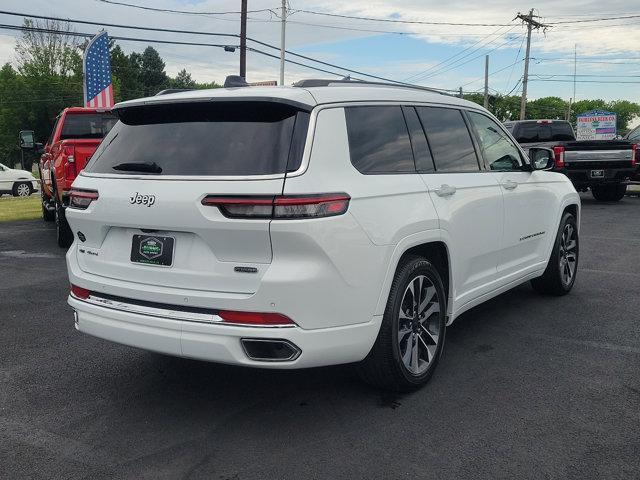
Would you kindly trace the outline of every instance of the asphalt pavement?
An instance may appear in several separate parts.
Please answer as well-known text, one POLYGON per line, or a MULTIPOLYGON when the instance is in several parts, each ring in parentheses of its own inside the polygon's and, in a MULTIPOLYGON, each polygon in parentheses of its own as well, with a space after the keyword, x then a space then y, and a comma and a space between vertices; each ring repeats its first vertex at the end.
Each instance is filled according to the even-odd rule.
POLYGON ((165 356, 111 343, 76 332, 66 299, 68 288, 63 252, 56 245, 52 225, 39 221, 0 223, 0 479, 317 479, 640 478, 640 198, 626 198, 618 204, 598 204, 584 194, 580 265, 574 291, 563 298, 540 296, 525 284, 463 315, 447 332, 446 351, 431 382, 423 390, 400 396, 381 392, 360 383, 349 366, 297 371, 268 371, 238 368, 165 356))

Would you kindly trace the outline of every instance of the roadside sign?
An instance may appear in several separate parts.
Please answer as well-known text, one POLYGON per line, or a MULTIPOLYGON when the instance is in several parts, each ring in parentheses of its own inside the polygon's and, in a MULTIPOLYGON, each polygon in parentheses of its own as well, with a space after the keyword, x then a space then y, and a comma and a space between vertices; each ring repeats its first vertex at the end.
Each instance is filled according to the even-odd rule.
POLYGON ((616 113, 597 110, 593 110, 577 115, 577 123, 576 136, 577 140, 610 140, 615 138, 617 129, 617 118, 616 113))

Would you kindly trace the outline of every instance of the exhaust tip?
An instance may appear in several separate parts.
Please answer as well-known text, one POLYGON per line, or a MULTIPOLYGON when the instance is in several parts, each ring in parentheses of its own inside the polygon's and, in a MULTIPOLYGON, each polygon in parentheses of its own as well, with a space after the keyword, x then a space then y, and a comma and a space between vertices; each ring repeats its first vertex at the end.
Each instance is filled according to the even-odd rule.
POLYGON ((301 349, 291 342, 287 340, 279 339, 267 339, 243 338, 241 341, 244 351, 248 358, 255 361, 280 362, 292 361, 298 358, 301 353, 301 349))

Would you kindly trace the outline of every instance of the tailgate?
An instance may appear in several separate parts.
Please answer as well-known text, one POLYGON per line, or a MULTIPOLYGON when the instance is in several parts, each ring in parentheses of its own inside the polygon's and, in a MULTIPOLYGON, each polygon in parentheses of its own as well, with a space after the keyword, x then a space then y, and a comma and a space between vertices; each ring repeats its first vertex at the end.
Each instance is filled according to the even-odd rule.
POLYGON ((282 192, 283 179, 264 180, 259 182, 207 181, 175 181, 122 179, 95 179, 82 177, 73 186, 99 190, 99 199, 86 211, 67 209, 67 215, 74 231, 81 231, 86 241, 79 244, 76 252, 81 270, 95 275, 151 285, 232 293, 255 293, 260 283, 260 279, 272 257, 268 219, 241 220, 224 217, 218 208, 202 205, 200 200, 210 193, 226 195, 242 193, 274 195, 282 192), (132 262, 135 235, 159 239, 170 238, 173 244, 165 247, 171 249, 171 266, 165 266, 132 262), (257 267, 257 274, 236 272, 236 267, 257 267), (149 199, 146 203, 136 200, 145 196, 149 199))
POLYGON ((565 150, 565 163, 598 162, 624 162, 630 165, 633 158, 633 151, 631 142, 621 141, 585 141, 567 142, 564 144, 565 150))

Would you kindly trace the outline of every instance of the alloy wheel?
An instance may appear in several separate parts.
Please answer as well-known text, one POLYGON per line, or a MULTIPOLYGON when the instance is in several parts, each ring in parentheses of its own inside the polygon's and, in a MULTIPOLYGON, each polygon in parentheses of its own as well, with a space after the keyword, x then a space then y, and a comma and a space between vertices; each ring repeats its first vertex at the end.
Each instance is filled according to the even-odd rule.
POLYGON ((31 192, 30 191, 29 185, 25 184, 27 183, 22 183, 17 186, 16 190, 19 197, 24 197, 29 196, 31 192))
POLYGON ((559 265, 562 282, 566 285, 570 285, 574 277, 576 268, 577 256, 577 248, 576 231, 573 225, 567 223, 563 230, 559 251, 559 265))
POLYGON ((413 375, 418 376, 424 373, 435 358, 441 333, 440 328, 440 304, 437 289, 427 276, 420 275, 413 278, 405 289, 399 311, 398 326, 398 343, 400 355, 403 363, 407 370, 413 375))

